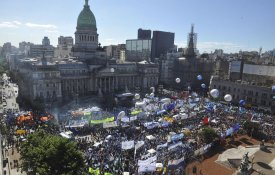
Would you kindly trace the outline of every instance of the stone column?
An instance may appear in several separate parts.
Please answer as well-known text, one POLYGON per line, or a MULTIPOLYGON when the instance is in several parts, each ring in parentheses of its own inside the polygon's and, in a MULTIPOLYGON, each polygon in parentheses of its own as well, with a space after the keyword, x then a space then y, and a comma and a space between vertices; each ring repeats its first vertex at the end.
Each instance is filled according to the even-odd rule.
POLYGON ((115 77, 112 77, 112 90, 116 89, 115 88, 114 85, 115 87, 115 77))
POLYGON ((108 91, 111 92, 111 84, 110 82, 111 80, 110 81, 111 77, 108 77, 108 84, 109 88, 108 86, 108 91))
POLYGON ((116 75, 115 79, 116 83, 116 89, 118 89, 118 77, 116 75))
POLYGON ((105 76, 104 80, 104 84, 105 88, 104 86, 105 93, 107 90, 106 83, 107 79, 105 76))

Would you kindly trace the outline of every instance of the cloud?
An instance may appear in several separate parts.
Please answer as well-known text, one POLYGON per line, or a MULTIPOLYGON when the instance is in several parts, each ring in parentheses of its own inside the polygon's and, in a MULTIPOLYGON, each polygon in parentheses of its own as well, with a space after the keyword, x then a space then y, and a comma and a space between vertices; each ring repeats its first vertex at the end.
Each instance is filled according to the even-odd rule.
POLYGON ((19 25, 21 25, 21 23, 17 21, 14 21, 10 22, 0 22, 0 28, 19 28, 19 25))
POLYGON ((16 20, 12 22, 17 25, 21 25, 22 23, 18 21, 17 22, 16 20))
POLYGON ((25 23, 26 26, 32 28, 47 29, 57 29, 57 26, 50 24, 41 24, 29 23, 25 23))

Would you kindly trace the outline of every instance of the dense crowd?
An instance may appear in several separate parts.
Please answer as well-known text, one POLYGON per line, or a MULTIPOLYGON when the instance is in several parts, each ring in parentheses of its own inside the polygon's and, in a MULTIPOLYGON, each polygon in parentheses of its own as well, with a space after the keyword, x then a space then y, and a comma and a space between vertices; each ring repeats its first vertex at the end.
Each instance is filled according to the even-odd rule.
MULTIPOLYGON (((183 100, 171 100, 170 104, 174 104, 174 108, 166 109, 164 113, 159 114, 155 111, 151 111, 133 121, 124 123, 118 120, 119 125, 112 128, 103 128, 102 125, 96 125, 85 129, 89 134, 83 137, 79 136, 78 139, 79 146, 85 153, 86 162, 93 172, 107 172, 113 174, 122 174, 125 172, 140 174, 148 172, 162 173, 167 171, 174 174, 181 173, 184 171, 184 167, 189 160, 196 156, 195 151, 204 148, 208 145, 200 133, 202 129, 206 125, 212 127, 218 134, 221 139, 233 135, 235 132, 228 133, 229 128, 237 124, 241 128, 237 128, 236 132, 243 132, 241 125, 246 121, 252 121, 260 124, 261 131, 270 137, 267 139, 275 139, 274 121, 270 115, 260 113, 240 107, 234 107, 229 104, 222 104, 218 102, 211 102, 207 99, 201 98, 190 98, 183 100), (183 112, 188 116, 184 118, 173 117, 173 121, 168 125, 164 127, 160 123, 168 116, 176 116, 183 112), (154 160, 153 165, 156 166, 155 170, 147 169, 140 162, 152 159, 154 160), (129 149, 122 149, 122 142, 134 141, 134 146, 129 149), (158 121, 157 127, 146 127, 145 123, 153 123, 158 121), (182 133, 183 137, 174 140, 170 139, 182 133), (143 146, 137 147, 141 141, 143 146)), ((161 106, 157 99, 146 100, 146 106, 150 105, 161 106)), ((126 112, 126 116, 131 116, 131 111, 136 109, 132 109, 126 112)), ((208 150, 199 154, 203 154, 208 150)), ((143 112, 147 111, 144 108, 143 112)), ((161 110, 161 108, 156 109, 161 110)))
MULTIPOLYGON (((266 140, 275 140, 275 122, 272 115, 260 113, 240 106, 233 106, 229 103, 223 103, 216 101, 211 101, 207 98, 201 98, 197 94, 184 98, 165 98, 169 100, 165 100, 154 97, 149 97, 142 99, 136 99, 136 106, 132 108, 116 108, 111 112, 115 117, 115 125, 110 127, 103 127, 105 124, 85 125, 82 127, 66 127, 62 124, 60 128, 55 125, 39 120, 45 115, 33 111, 35 125, 29 125, 29 123, 24 123, 17 126, 15 121, 10 119, 21 115, 9 113, 6 118, 10 131, 7 137, 7 146, 17 145, 22 141, 22 137, 16 136, 16 130, 26 130, 26 134, 33 132, 40 127, 44 127, 46 131, 52 134, 58 134, 62 131, 69 130, 73 133, 80 149, 84 154, 86 163, 89 168, 89 172, 93 174, 103 173, 118 174, 123 174, 123 172, 129 172, 132 174, 143 174, 150 173, 161 174, 166 172, 174 174, 181 174, 184 170, 185 165, 192 159, 197 156, 205 154, 214 144, 224 139, 233 135, 237 132, 244 132, 243 124, 248 121, 259 124, 259 129, 264 135, 266 140), (202 129, 206 127, 213 128, 218 135, 218 139, 209 143, 202 135, 202 129)), ((68 113, 66 117, 70 118, 68 113)))

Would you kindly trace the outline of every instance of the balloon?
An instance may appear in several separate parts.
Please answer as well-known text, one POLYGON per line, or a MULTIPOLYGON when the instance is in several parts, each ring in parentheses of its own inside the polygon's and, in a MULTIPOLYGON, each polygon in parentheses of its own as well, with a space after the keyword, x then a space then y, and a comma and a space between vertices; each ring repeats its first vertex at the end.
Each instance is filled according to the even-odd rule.
POLYGON ((202 84, 201 85, 202 88, 206 88, 206 86, 204 83, 202 84))
POLYGON ((180 78, 176 78, 176 81, 175 79, 176 83, 180 83, 181 82, 180 78))
POLYGON ((218 89, 213 89, 210 91, 210 95, 214 98, 217 98, 219 96, 219 92, 218 89))
POLYGON ((197 78, 198 80, 202 80, 203 79, 202 75, 198 75, 197 78))
POLYGON ((110 71, 111 72, 113 73, 115 70, 114 68, 111 68, 110 71))
POLYGON ((135 96, 135 99, 139 100, 137 99, 140 99, 140 95, 139 94, 135 94, 134 98, 135 96))
POLYGON ((155 87, 151 87, 150 90, 152 90, 153 94, 155 91, 155 87))
POLYGON ((122 111, 118 114, 117 119, 120 119, 124 117, 125 116, 125 112, 123 111, 122 111))
POLYGON ((244 101, 246 100, 240 100, 239 103, 240 106, 244 106, 246 102, 244 101))
POLYGON ((230 94, 226 94, 224 97, 224 100, 228 102, 232 101, 232 96, 230 94))
POLYGON ((275 92, 275 85, 273 85, 272 88, 272 92, 275 92))

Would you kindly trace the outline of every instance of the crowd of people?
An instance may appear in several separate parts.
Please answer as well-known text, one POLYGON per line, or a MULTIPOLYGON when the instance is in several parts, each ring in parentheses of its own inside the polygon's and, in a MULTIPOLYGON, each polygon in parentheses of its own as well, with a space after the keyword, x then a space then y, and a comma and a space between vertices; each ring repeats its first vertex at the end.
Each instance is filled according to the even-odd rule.
MULTIPOLYGON (((77 127, 61 125, 60 127, 48 127, 46 130, 53 134, 58 134, 62 131, 70 130, 78 144, 79 149, 84 153, 86 165, 89 167, 90 174, 122 174, 125 172, 132 174, 144 174, 149 173, 160 174, 165 173, 182 174, 186 165, 194 158, 204 154, 216 144, 227 137, 231 137, 238 132, 244 132, 243 125, 246 122, 258 123, 260 132, 264 134, 266 140, 275 140, 275 122, 272 115, 260 113, 242 106, 232 106, 230 102, 224 103, 199 96, 199 95, 193 92, 190 96, 180 97, 175 95, 170 98, 166 97, 160 98, 150 94, 143 98, 139 96, 135 96, 135 106, 131 108, 123 108, 117 107, 104 116, 114 116, 114 121, 105 123, 93 123, 89 122, 82 126, 77 127), (204 138, 202 132, 205 127, 213 129, 217 135, 216 139, 210 141, 204 138)), ((6 118, 12 129, 13 133, 8 134, 8 145, 18 145, 20 141, 18 137, 13 137, 16 130, 26 130, 28 135, 28 133, 35 130, 38 126, 47 127, 47 122, 41 120, 41 116, 46 116, 33 112, 34 120, 37 126, 28 126, 23 123, 19 124, 10 120, 16 116, 21 116, 17 114, 8 114, 6 118)), ((85 116, 68 116, 72 113, 68 113, 66 119, 81 120, 85 119, 85 116)), ((95 120, 105 121, 97 117, 95 120)), ((107 110, 102 113, 106 114, 107 110)))
POLYGON ((136 106, 131 109, 124 110, 123 116, 117 115, 116 120, 116 125, 109 128, 104 128, 103 125, 95 125, 82 128, 78 128, 78 134, 81 133, 86 136, 76 136, 80 149, 85 153, 86 162, 89 167, 90 173, 95 174, 101 172, 116 174, 123 174, 123 172, 130 172, 130 174, 162 173, 167 172, 175 174, 184 172, 184 168, 188 161, 196 156, 203 155, 216 143, 214 139, 210 144, 201 134, 203 128, 208 127, 213 128, 218 135, 218 139, 221 140, 234 135, 234 133, 243 131, 242 129, 243 123, 247 121, 258 123, 262 132, 267 134, 269 140, 275 140, 275 124, 270 115, 260 113, 240 107, 233 106, 228 103, 224 104, 211 101, 207 98, 201 98, 196 94, 183 99, 179 99, 175 98, 167 100, 160 99, 153 96, 137 100, 136 106), (133 111, 137 111, 138 109, 139 113, 133 116, 133 111), (83 134, 82 130, 86 131, 83 134))

